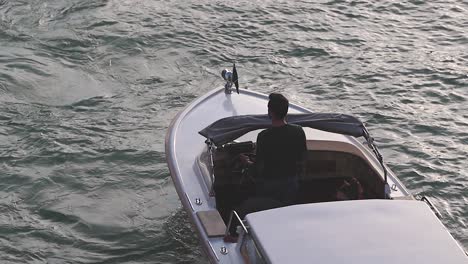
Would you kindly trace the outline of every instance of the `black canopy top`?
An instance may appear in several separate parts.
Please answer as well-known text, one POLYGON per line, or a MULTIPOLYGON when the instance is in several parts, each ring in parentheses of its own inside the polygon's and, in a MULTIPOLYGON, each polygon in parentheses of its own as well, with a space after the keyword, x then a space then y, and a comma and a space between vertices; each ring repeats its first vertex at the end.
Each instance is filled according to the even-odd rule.
MULTIPOLYGON (((238 138, 247 133, 254 130, 267 128, 271 127, 271 121, 267 115, 243 115, 224 118, 216 121, 199 132, 199 134, 212 141, 216 146, 220 146, 238 138)), ((288 123, 330 132, 354 136, 355 137, 366 136, 366 130, 362 122, 353 116, 333 113, 310 113, 306 114, 290 114, 286 117, 288 123)))

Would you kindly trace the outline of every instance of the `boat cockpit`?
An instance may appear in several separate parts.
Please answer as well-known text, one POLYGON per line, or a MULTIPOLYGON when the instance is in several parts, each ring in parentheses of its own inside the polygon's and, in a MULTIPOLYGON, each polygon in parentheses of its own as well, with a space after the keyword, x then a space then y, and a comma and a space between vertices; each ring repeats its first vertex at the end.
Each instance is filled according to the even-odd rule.
MULTIPOLYGON (((303 161, 299 165, 299 192, 296 204, 324 202, 343 200, 370 199, 384 199, 384 180, 370 162, 365 159, 365 155, 356 147, 349 143, 336 141, 314 140, 307 140, 307 152, 303 161)), ((242 154, 255 157, 255 143, 250 141, 225 144, 215 149, 213 153, 213 172, 214 178, 213 189, 216 200, 216 207, 227 225, 231 211, 248 198, 254 194, 256 181, 254 173, 240 161, 239 156, 242 154)))
MULTIPOLYGON (((297 114, 288 116, 288 122, 302 126, 306 134, 307 146, 307 152, 298 166, 299 190, 294 204, 325 202, 341 200, 366 199, 383 199, 387 197, 386 188, 387 172, 381 161, 375 158, 374 154, 381 157, 377 149, 362 122, 351 116, 339 114, 312 114, 297 114), (367 140, 368 148, 364 147, 356 138, 362 136, 367 140)), ((199 163, 206 173, 205 180, 211 196, 215 197, 217 209, 226 224, 229 220, 230 212, 247 199, 254 195, 256 182, 255 175, 250 168, 242 163, 239 156, 246 155, 254 158, 256 151, 255 139, 261 129, 269 127, 271 122, 267 115, 248 115, 224 118, 217 121, 199 132, 207 139, 207 151, 199 157, 199 163)))

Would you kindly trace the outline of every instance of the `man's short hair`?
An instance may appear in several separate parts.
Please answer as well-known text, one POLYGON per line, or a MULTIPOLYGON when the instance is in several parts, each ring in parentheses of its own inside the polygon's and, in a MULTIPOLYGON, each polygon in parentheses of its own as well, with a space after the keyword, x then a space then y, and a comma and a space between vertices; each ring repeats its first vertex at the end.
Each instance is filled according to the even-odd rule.
POLYGON ((286 115, 288 111, 289 104, 288 99, 281 94, 277 93, 271 93, 269 96, 268 109, 272 112, 273 112, 276 118, 283 119, 286 115))

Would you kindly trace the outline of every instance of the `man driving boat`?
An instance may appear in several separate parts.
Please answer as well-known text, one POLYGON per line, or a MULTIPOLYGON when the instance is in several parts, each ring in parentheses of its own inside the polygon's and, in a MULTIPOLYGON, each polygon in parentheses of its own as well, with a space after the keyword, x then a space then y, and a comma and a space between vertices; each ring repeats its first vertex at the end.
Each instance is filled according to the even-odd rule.
POLYGON ((293 204, 297 198, 298 186, 299 165, 306 150, 306 139, 305 134, 301 126, 288 124, 286 118, 289 106, 289 102, 282 94, 276 93, 269 94, 268 110, 268 114, 272 122, 271 127, 259 133, 257 140, 256 157, 255 162, 250 160, 246 155, 240 155, 243 162, 254 166, 255 170, 256 188, 256 196, 268 198, 278 201, 285 205, 293 204))

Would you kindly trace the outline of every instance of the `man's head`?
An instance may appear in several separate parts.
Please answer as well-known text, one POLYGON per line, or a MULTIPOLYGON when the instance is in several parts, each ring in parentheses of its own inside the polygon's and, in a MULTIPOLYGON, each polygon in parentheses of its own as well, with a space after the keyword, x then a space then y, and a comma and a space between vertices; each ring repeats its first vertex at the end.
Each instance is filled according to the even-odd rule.
POLYGON ((273 120, 273 118, 278 119, 284 119, 288 111, 289 103, 287 99, 282 94, 276 93, 272 93, 269 95, 268 110, 268 114, 273 120))

